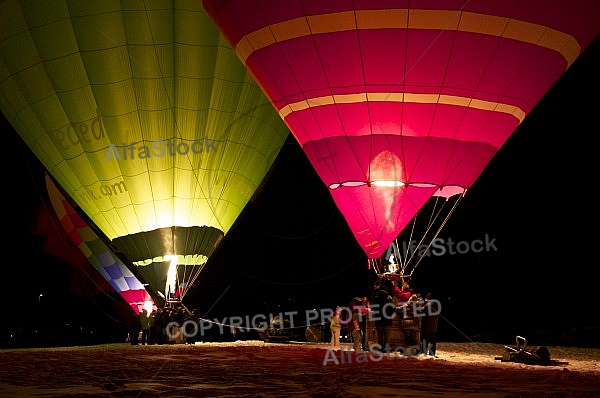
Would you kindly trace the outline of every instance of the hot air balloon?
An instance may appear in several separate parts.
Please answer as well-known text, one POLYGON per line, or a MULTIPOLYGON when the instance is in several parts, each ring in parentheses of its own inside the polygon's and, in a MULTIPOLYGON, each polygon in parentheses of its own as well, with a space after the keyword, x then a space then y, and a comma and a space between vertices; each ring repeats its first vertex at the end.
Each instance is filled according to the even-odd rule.
MULTIPOLYGON (((369 260, 380 258, 399 234, 409 226, 421 209, 436 198, 456 203, 473 184, 489 162, 538 102, 580 54, 600 33, 600 1, 550 2, 535 0, 488 1, 416 0, 341 0, 337 1, 203 0, 202 5, 224 34, 242 61, 255 77, 298 142, 325 185, 369 260)), ((510 187, 498 187, 499 191, 510 194, 510 187)))
POLYGON ((9 0, 0 3, 2 26, 0 33, 0 110, 58 184, 107 239, 112 250, 123 256, 149 286, 149 290, 165 303, 180 303, 211 255, 257 190, 290 132, 198 2, 193 0, 143 2, 131 1, 27 1, 9 0))
POLYGON ((60 222, 70 238, 86 257, 92 265, 131 308, 137 315, 145 308, 149 314, 155 309, 155 305, 151 297, 137 277, 131 271, 110 249, 71 205, 47 173, 45 177, 49 198, 60 222))

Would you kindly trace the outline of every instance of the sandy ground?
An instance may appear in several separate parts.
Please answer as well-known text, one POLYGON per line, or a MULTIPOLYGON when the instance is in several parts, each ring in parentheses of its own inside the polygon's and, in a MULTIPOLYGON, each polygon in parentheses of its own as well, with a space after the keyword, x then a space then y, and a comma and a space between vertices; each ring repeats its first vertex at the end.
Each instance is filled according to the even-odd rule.
POLYGON ((600 349, 548 347, 552 360, 568 363, 549 366, 529 365, 495 359, 508 352, 503 345, 486 343, 438 343, 438 358, 390 358, 345 353, 341 364, 340 351, 336 352, 337 365, 326 345, 310 344, 276 344, 257 341, 243 341, 231 343, 201 343, 190 345, 133 346, 125 343, 82 347, 19 349, 0 349, 0 396, 5 397, 314 397, 460 397, 468 396, 486 397, 600 397, 600 349))

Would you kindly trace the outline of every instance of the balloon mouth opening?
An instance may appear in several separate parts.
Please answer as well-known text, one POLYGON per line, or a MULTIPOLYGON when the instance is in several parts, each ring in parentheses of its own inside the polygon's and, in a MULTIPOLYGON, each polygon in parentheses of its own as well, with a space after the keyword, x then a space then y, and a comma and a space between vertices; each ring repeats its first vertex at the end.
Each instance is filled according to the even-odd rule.
POLYGON ((200 254, 185 255, 177 254, 167 254, 165 255, 141 260, 133 261, 132 263, 137 266, 147 266, 153 263, 176 262, 177 265, 203 265, 208 261, 208 257, 204 255, 200 254))
POLYGON ((441 186, 437 184, 427 183, 411 183, 407 184, 401 181, 389 180, 379 180, 370 182, 362 181, 350 181, 339 183, 333 183, 328 185, 329 190, 335 190, 344 187, 351 187, 370 186, 387 188, 410 187, 431 189, 432 188, 439 188, 434 192, 433 196, 439 196, 447 198, 457 195, 464 195, 468 188, 458 185, 445 185, 441 186))
POLYGON ((392 187, 401 187, 406 185, 404 182, 391 180, 377 180, 369 182, 363 181, 348 181, 340 183, 333 183, 328 186, 330 190, 333 190, 342 187, 354 187, 365 186, 365 185, 369 186, 392 187))

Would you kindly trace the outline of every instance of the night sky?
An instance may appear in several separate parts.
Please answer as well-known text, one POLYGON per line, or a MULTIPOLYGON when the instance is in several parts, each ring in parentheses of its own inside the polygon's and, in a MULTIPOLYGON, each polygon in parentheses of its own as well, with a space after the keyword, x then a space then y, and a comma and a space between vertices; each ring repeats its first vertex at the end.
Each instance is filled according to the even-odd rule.
MULTIPOLYGON (((484 339, 492 335, 510 345, 517 334, 545 344, 556 342, 578 344, 599 343, 600 321, 597 308, 595 223, 597 217, 596 190, 598 153, 595 147, 600 126, 598 93, 600 89, 600 41, 596 39, 522 123, 460 203, 439 237, 448 242, 487 240, 493 243, 488 251, 426 257, 417 265, 411 283, 421 293, 432 288, 442 304, 441 339, 484 339)), ((326 189, 291 135, 264 185, 245 210, 208 263, 183 303, 190 309, 196 308, 207 318, 331 307, 347 304, 354 295, 366 295, 375 275, 326 189)), ((7 123, 3 120, 4 220, 7 253, 3 280, 8 287, 9 318, 14 326, 29 325, 36 319, 53 317, 82 323, 96 321, 110 326, 124 323, 124 305, 114 293, 106 292, 92 269, 87 269, 50 214, 53 209, 44 206, 43 169, 7 123)))

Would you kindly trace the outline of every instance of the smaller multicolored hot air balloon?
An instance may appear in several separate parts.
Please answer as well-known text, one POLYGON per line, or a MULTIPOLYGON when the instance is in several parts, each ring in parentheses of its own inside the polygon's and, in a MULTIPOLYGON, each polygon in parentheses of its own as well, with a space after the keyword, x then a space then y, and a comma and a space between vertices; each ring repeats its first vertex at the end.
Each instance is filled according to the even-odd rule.
POLYGON ((46 174, 46 184, 50 200, 59 220, 70 238, 87 258, 93 266, 125 301, 129 304, 136 314, 140 313, 142 309, 146 309, 149 313, 156 307, 151 297, 141 282, 110 249, 76 211, 56 186, 48 174, 46 174))

